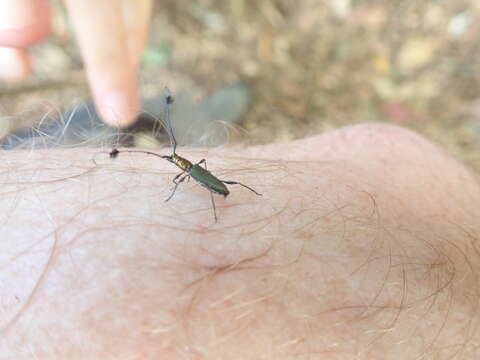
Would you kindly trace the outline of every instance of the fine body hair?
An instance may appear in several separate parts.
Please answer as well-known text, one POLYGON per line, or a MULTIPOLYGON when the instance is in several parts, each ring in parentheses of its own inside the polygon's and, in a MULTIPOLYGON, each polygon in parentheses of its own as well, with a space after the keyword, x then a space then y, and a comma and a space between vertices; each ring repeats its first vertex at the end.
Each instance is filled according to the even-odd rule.
POLYGON ((176 169, 163 159, 134 154, 123 154, 117 159, 109 158, 109 149, 38 149, 1 152, 0 243, 0 358, 78 358, 261 359, 476 359, 479 355, 478 276, 478 202, 480 193, 476 179, 462 166, 416 134, 386 125, 361 125, 293 143, 241 149, 178 149, 192 160, 208 159, 211 172, 256 187, 264 196, 260 198, 243 188, 235 188, 226 199, 217 197, 218 222, 213 221, 208 190, 185 181, 172 200, 165 204, 176 169))

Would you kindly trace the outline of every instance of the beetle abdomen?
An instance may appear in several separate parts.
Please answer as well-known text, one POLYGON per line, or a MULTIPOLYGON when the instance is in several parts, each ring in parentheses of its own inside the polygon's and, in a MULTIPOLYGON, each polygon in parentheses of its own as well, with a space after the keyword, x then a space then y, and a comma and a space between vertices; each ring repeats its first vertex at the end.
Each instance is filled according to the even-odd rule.
POLYGON ((194 165, 188 170, 188 174, 196 181, 203 186, 216 193, 222 195, 226 197, 229 193, 228 188, 217 178, 207 170, 199 165, 194 165))

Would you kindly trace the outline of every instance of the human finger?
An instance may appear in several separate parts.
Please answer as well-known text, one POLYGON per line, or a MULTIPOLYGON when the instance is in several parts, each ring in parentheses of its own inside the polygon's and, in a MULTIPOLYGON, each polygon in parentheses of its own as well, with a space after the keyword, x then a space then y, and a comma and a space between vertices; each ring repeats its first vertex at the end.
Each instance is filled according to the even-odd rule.
POLYGON ((0 47, 0 78, 7 81, 18 81, 23 79, 29 76, 31 72, 31 64, 27 53, 24 49, 5 47, 0 47))
POLYGON ((124 20, 125 28, 127 36, 126 37, 130 60, 132 64, 135 68, 138 64, 146 42, 152 7, 152 0, 140 0, 136 1, 126 0, 122 0, 121 4, 124 20))
POLYGON ((45 0, 2 0, 0 3, 0 78, 9 81, 15 81, 20 80, 31 74, 31 67, 30 60, 26 51, 22 48, 27 47, 41 40, 47 36, 50 30, 50 18, 48 2, 45 0))
POLYGON ((75 29, 77 38, 84 60, 88 79, 98 112, 107 123, 118 126, 127 126, 133 122, 139 110, 139 101, 137 91, 136 71, 130 60, 125 27, 122 10, 120 2, 113 0, 101 0, 93 2, 70 0, 64 0, 75 29))
POLYGON ((46 37, 50 30, 50 16, 48 0, 2 0, 0 3, 0 45, 14 47, 26 47, 36 43, 46 37))

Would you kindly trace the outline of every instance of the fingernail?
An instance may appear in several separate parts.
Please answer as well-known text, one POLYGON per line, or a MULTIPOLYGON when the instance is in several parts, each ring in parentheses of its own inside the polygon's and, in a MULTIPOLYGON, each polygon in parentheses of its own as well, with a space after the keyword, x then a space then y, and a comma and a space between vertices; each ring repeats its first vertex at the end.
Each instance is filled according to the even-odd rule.
POLYGON ((113 126, 127 126, 133 123, 137 116, 139 110, 138 100, 137 100, 129 94, 122 92, 111 92, 101 96, 98 102, 98 110, 104 121, 113 126))
POLYGON ((36 18, 36 12, 38 5, 38 1, 28 0, 0 0, 0 30, 12 30, 19 29, 30 26, 33 24, 36 18))
POLYGON ((5 47, 0 47, 0 78, 7 81, 19 81, 24 79, 30 75, 31 71, 31 65, 29 61, 28 57, 25 51, 21 49, 5 47))

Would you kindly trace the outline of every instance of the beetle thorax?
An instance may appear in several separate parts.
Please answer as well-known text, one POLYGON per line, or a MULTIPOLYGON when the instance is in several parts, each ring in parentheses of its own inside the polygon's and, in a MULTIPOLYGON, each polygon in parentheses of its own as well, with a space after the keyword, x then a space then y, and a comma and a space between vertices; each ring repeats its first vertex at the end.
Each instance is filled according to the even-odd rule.
POLYGON ((185 171, 189 170, 193 165, 192 164, 190 161, 182 157, 177 155, 178 154, 173 154, 171 157, 173 163, 179 167, 181 169, 185 171))

